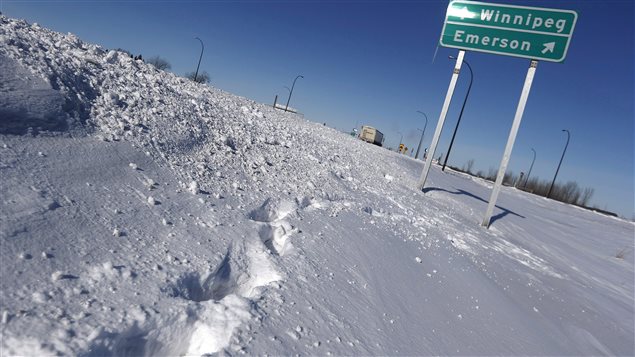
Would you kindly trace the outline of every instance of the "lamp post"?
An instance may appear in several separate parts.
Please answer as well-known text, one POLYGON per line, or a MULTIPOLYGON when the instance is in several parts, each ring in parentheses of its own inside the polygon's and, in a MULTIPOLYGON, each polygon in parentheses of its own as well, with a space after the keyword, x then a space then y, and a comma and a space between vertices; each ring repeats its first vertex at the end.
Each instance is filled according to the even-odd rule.
MULTIPOLYGON (((423 114, 426 120, 424 127, 424 128, 422 131, 421 137, 419 142, 417 150, 415 155, 415 159, 418 159, 418 157, 420 149, 425 132, 427 126, 428 120, 427 116, 424 112, 417 110, 417 112, 423 114)), ((418 129, 416 130, 422 130, 420 129, 416 128, 418 129)))
MULTIPOLYGON (((463 59, 463 61, 467 66, 470 72, 470 81, 466 95, 459 115, 457 123, 455 127, 447 153, 442 167, 442 172, 445 169, 450 153, 462 116, 467 100, 469 96, 472 85, 473 79, 473 73, 471 67, 467 61, 463 59)), ((449 56, 449 59, 455 59, 455 56, 449 56)))
POLYGON ((560 168, 569 143, 570 136, 570 132, 566 129, 561 130, 567 133, 567 141, 562 154, 561 158, 552 182, 549 190, 546 197, 550 199, 550 196, 560 168))
MULTIPOLYGON (((287 91, 289 92, 289 95, 287 96, 290 96, 291 92, 291 89, 289 87, 285 86, 282 87, 288 90, 287 91)), ((289 97, 287 98, 289 99, 289 97)))
POLYGON ((536 157, 536 152, 532 147, 531 149, 533 153, 533 157, 532 162, 531 164, 524 183, 523 188, 526 188, 526 186, 532 170, 536 157))
POLYGON ((197 38, 200 42, 202 47, 197 67, 195 74, 195 78, 194 79, 195 83, 197 80, 197 76, 199 69, 203 53, 204 49, 204 45, 202 41, 199 37, 195 37, 196 40, 197 38))
POLYGON ((288 111, 288 108, 291 96, 296 82, 298 78, 305 78, 301 75, 298 75, 294 80, 291 88, 290 91, 287 103, 285 108, 285 112, 288 111))
MULTIPOLYGON (((423 135, 424 131, 422 129, 416 128, 416 130, 421 131, 422 131, 422 133, 416 152, 415 159, 417 159, 419 152, 421 144, 422 138, 423 140, 423 135)), ((411 154, 415 152, 413 151, 411 151, 411 154)))

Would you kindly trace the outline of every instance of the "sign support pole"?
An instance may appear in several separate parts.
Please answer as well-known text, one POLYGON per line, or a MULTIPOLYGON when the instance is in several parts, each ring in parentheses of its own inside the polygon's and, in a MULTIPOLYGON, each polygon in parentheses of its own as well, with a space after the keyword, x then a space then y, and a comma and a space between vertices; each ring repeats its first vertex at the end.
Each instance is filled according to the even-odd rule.
POLYGON ((489 228, 491 218, 508 164, 519 127, 531 87, 538 63, 536 60, 531 60, 516 112, 503 157, 499 169, 494 187, 491 195, 482 226, 489 228))
POLYGON ((460 50, 458 55, 449 86, 442 109, 436 128, 432 142, 428 152, 427 160, 426 160, 424 168, 417 186, 419 190, 423 190, 425 185, 435 152, 446 117, 451 101, 458 78, 465 53, 465 50, 460 50))

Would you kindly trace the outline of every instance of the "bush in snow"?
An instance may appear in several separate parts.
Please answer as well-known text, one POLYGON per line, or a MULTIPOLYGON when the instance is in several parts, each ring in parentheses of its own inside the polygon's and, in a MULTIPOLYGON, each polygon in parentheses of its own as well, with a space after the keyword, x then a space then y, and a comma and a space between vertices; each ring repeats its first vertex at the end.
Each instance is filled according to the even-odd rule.
POLYGON ((185 78, 187 78, 198 83, 209 83, 211 78, 209 74, 205 71, 204 71, 197 74, 194 72, 189 72, 185 74, 185 78))
POLYGON ((160 70, 167 70, 171 69, 171 64, 166 60, 158 56, 154 56, 149 58, 146 62, 152 65, 156 68, 160 70))

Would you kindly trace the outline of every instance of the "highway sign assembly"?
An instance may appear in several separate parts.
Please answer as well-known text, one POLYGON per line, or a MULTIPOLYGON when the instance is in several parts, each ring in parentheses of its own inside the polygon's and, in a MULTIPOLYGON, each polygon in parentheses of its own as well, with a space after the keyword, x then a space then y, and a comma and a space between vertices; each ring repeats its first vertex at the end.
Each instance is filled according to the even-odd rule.
POLYGON ((449 4, 440 41, 441 46, 447 47, 555 62, 561 62, 565 59, 568 48, 575 26, 578 14, 574 11, 519 6, 456 0, 449 4))
POLYGON ((445 99, 424 167, 417 185, 417 189, 425 191, 425 185, 454 91, 466 50, 490 53, 531 59, 510 133, 485 215, 481 225, 489 228, 491 219, 521 121, 539 60, 558 62, 564 62, 577 19, 576 11, 478 2, 462 0, 455 0, 449 3, 440 41, 441 46, 460 49, 445 99))

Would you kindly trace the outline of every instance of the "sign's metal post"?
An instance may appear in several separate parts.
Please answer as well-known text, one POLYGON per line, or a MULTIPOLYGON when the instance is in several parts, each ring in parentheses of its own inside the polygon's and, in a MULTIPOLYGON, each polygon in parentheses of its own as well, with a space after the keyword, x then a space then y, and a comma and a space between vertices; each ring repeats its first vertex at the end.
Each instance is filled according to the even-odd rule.
POLYGON ((427 158, 424 168, 417 186, 419 190, 423 190, 432 162, 435 152, 441 133, 456 85, 465 53, 465 51, 461 50, 458 55, 449 86, 435 132, 433 138, 432 142, 428 151, 427 158))
POLYGON ((533 80, 538 63, 536 60, 532 60, 529 67, 518 105, 511 130, 509 136, 504 153, 497 176, 497 177, 482 224, 482 226, 489 228, 491 218, 508 164, 512 151, 513 147, 522 118, 533 80))

